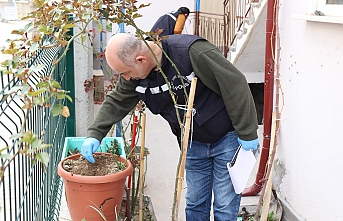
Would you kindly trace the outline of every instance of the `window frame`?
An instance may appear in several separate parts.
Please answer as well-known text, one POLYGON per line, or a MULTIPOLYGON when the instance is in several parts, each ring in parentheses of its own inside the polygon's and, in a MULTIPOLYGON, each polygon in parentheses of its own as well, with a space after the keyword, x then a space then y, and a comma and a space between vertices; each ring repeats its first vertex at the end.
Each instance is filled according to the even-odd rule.
POLYGON ((316 10, 321 11, 326 16, 332 16, 343 17, 343 4, 326 4, 326 0, 308 0, 309 4, 308 10, 308 14, 313 15, 315 11, 316 10))

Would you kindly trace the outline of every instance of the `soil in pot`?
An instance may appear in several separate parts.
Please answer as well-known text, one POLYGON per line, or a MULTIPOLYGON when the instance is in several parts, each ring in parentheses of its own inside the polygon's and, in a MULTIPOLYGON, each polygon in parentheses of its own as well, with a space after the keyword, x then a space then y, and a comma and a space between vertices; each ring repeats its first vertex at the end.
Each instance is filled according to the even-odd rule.
POLYGON ((84 176, 102 176, 111 174, 115 174, 123 170, 123 167, 117 165, 120 164, 124 166, 126 165, 119 162, 111 155, 102 154, 98 154, 93 156, 95 160, 95 163, 93 164, 88 161, 82 156, 80 158, 76 159, 69 159, 65 160, 63 164, 63 168, 68 172, 79 175, 84 176))

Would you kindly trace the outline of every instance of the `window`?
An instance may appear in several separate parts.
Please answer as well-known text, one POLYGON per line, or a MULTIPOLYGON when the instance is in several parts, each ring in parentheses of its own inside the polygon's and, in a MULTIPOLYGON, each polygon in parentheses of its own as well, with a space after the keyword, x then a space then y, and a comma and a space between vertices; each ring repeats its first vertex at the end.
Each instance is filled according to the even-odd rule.
POLYGON ((308 6, 306 15, 302 14, 298 15, 296 14, 292 15, 292 18, 296 19, 300 19, 309 21, 320 22, 330 23, 343 24, 343 0, 307 0, 308 6))
MULTIPOLYGON (((343 0, 318 0, 314 1, 318 4, 316 4, 316 10, 320 11, 325 14, 323 15, 330 16, 342 16, 343 18, 343 0)), ((314 13, 313 11, 312 13, 314 13)))
POLYGON ((327 4, 343 4, 343 0, 327 0, 326 3, 327 4))

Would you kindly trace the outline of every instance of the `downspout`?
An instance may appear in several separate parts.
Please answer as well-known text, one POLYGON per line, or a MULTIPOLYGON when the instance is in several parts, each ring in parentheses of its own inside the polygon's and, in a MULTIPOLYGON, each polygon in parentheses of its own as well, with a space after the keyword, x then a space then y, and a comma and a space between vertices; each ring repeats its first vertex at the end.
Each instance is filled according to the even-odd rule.
POLYGON ((125 31, 125 24, 124 23, 120 23, 119 26, 120 33, 124 33, 125 31))
POLYGON ((200 36, 199 35, 200 15, 199 16, 200 8, 200 0, 196 0, 195 3, 195 20, 194 35, 200 36))
POLYGON ((258 171, 256 176, 255 183, 250 187, 244 189, 242 196, 252 196, 256 195, 261 191, 262 187, 262 180, 264 177, 266 169, 266 166, 269 154, 271 131, 271 123, 273 107, 273 98, 274 76, 274 67, 275 63, 274 60, 273 55, 275 51, 275 39, 276 21, 274 8, 276 0, 268 0, 267 5, 266 31, 266 36, 265 59, 265 71, 264 94, 264 121, 263 144, 260 158, 258 171))

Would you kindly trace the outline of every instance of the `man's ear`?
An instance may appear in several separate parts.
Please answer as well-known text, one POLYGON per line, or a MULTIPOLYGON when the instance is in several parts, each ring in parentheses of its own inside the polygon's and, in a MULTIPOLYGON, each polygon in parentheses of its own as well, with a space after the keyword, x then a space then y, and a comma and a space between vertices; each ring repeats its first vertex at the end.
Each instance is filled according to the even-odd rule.
POLYGON ((145 63, 146 61, 146 60, 145 56, 141 55, 138 55, 136 58, 136 62, 139 63, 145 63))

